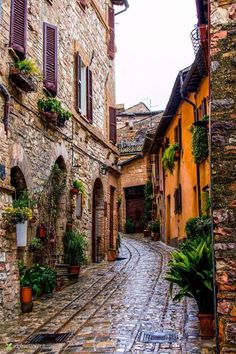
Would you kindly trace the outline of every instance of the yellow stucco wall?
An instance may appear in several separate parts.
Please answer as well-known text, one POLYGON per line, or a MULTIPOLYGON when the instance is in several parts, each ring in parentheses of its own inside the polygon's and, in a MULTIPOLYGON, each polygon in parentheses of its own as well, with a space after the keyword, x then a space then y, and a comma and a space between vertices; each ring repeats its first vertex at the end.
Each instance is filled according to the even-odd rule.
MULTIPOLYGON (((172 175, 169 171, 165 171, 164 194, 164 212, 162 216, 164 226, 163 231, 165 235, 164 237, 165 241, 170 242, 174 239, 179 241, 185 237, 185 225, 188 219, 199 215, 197 185, 197 166, 194 162, 194 159, 192 153, 192 138, 191 127, 194 121, 194 114, 193 107, 188 103, 183 101, 180 105, 178 110, 167 130, 164 136, 164 140, 169 137, 170 144, 174 144, 174 129, 178 124, 178 120, 181 119, 182 129, 182 149, 179 160, 175 162, 175 168, 172 175), (182 210, 181 214, 175 214, 174 209, 174 193, 179 184, 181 185, 182 193, 182 210)), ((201 104, 204 97, 208 102, 209 89, 209 81, 206 77, 200 84, 197 92, 189 95, 188 99, 195 103, 198 108, 201 104)), ((209 186, 210 176, 209 160, 208 159, 199 165, 200 175, 200 189, 209 186)), ((162 152, 160 148, 159 153, 159 162, 162 158, 162 152)), ((162 162, 159 167, 159 173, 162 174, 162 162)))

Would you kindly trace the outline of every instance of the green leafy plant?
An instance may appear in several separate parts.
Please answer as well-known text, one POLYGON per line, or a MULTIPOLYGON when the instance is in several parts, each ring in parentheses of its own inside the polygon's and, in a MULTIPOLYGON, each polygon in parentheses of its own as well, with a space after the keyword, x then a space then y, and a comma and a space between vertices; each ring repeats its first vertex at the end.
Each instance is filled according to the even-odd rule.
POLYGON ((130 218, 129 217, 126 221, 125 226, 125 230, 127 234, 132 233, 134 233, 135 229, 135 225, 132 219, 130 218))
POLYGON ((44 97, 38 100, 38 107, 40 111, 44 111, 48 112, 57 113, 59 114, 60 113, 62 108, 61 107, 61 102, 56 99, 57 98, 50 97, 44 98, 44 97))
POLYGON ((170 171, 171 174, 173 174, 173 172, 175 164, 174 165, 175 157, 175 152, 178 151, 178 144, 174 143, 174 144, 169 146, 169 147, 165 149, 162 159, 164 169, 170 171))
POLYGON ((59 111, 59 116, 58 118, 65 121, 70 119, 72 115, 73 114, 69 111, 64 109, 65 108, 60 108, 62 109, 59 111))
POLYGON ((198 217, 192 218, 190 218, 187 222, 185 228, 187 238, 205 237, 211 234, 211 218, 206 215, 198 217))
POLYGON ((67 231, 63 239, 64 247, 65 258, 65 262, 70 265, 76 265, 80 266, 85 263, 86 263, 87 258, 86 257, 87 241, 86 237, 83 233, 79 233, 75 231, 71 230, 67 231))
POLYGON ((205 126, 197 125, 192 127, 192 153, 194 157, 194 162, 198 164, 202 163, 208 156, 208 134, 207 127, 205 126))
POLYGON ((43 284, 45 293, 52 293, 56 285, 56 270, 53 268, 49 266, 45 266, 47 267, 43 267, 43 284))
POLYGON ((152 183, 149 181, 145 184, 144 191, 144 228, 146 228, 151 219, 152 203, 152 196, 153 190, 152 183))
POLYGON ((173 287, 175 283, 179 288, 173 299, 175 301, 180 301, 185 296, 190 297, 195 299, 198 305, 200 313, 213 313, 213 282, 212 259, 212 249, 210 236, 207 239, 203 240, 197 246, 193 240, 192 247, 189 243, 189 248, 183 251, 179 250, 172 253, 171 258, 168 264, 169 268, 166 278, 170 283, 170 292, 173 297, 173 287))
POLYGON ((155 233, 160 234, 160 221, 158 220, 154 221, 152 221, 148 224, 148 228, 152 231, 151 232, 155 233))
POLYGON ((122 240, 121 234, 118 232, 117 236, 116 245, 116 250, 118 251, 120 249, 122 240))
POLYGON ((74 180, 73 183, 73 187, 76 189, 85 196, 86 194, 86 190, 82 181, 78 180, 74 180))
POLYGON ((38 237, 34 237, 31 241, 29 245, 29 251, 32 252, 41 252, 43 250, 44 246, 42 242, 38 237))
POLYGON ((28 220, 32 219, 32 210, 29 208, 25 207, 19 208, 9 207, 5 207, 3 210, 3 215, 2 213, 3 219, 8 226, 13 225, 18 223, 22 223, 28 220))
POLYGON ((36 64, 35 63, 32 59, 26 59, 22 60, 19 60, 12 66, 22 72, 23 74, 28 75, 32 75, 40 77, 41 75, 40 71, 36 64))

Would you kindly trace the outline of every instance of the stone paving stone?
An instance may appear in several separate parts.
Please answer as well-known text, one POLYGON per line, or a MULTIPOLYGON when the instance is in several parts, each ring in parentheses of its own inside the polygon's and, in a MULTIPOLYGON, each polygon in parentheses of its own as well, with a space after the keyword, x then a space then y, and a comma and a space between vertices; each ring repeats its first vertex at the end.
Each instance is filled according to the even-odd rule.
MULTIPOLYGON (((199 349, 202 344, 198 337, 199 333, 196 304, 191 300, 184 300, 177 304, 173 303, 169 296, 169 285, 165 278, 170 253, 173 249, 160 242, 155 242, 136 235, 124 239, 121 254, 126 259, 112 264, 104 263, 91 266, 84 270, 78 282, 47 299, 39 299, 34 302, 34 311, 29 314, 20 315, 18 323, 8 323, 0 327, 0 344, 3 349, 5 343, 13 342, 15 346, 15 353, 30 354, 38 349, 37 353, 45 353, 45 350, 51 353, 57 353, 61 350, 65 353, 123 353, 130 354, 139 353, 143 354, 148 353, 194 353, 195 348, 199 349), (75 334, 68 343, 34 347, 19 344, 38 328, 42 332, 64 332, 70 331, 75 334), (139 340, 139 334, 142 331, 152 332, 171 331, 178 333, 178 339, 176 343, 144 343, 139 340), (129 259, 129 252, 133 255, 129 259)), ((5 352, 0 349, 0 354, 5 352)))

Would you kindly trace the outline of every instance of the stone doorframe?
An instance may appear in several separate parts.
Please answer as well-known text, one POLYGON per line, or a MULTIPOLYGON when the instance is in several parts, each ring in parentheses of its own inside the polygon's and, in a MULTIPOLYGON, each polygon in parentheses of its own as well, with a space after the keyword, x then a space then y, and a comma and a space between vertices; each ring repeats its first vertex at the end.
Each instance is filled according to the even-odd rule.
POLYGON ((105 257, 105 231, 104 210, 105 212, 104 203, 104 188, 101 179, 97 178, 95 181, 93 189, 93 193, 92 224, 92 262, 101 262, 105 257))

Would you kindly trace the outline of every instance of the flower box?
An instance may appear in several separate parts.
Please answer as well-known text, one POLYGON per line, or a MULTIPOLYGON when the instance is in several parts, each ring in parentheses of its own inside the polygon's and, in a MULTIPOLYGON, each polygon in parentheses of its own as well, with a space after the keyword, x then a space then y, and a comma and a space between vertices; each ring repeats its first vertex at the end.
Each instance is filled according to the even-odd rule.
POLYGON ((24 74, 16 68, 15 69, 14 67, 10 69, 10 72, 9 77, 12 82, 13 83, 20 89, 23 91, 28 92, 33 92, 37 91, 37 84, 34 77, 24 74))

